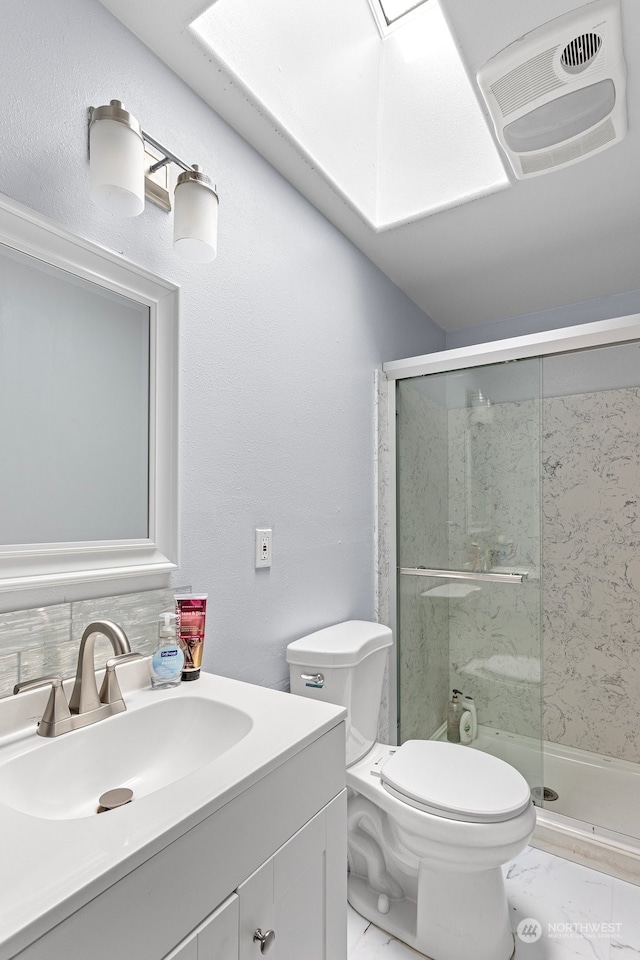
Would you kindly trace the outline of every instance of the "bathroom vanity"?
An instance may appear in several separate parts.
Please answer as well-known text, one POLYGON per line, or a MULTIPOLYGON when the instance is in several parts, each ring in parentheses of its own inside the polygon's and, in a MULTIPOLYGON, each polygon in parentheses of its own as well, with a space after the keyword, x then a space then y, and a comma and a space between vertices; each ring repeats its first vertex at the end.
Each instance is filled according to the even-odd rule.
POLYGON ((344 709, 204 673, 198 682, 162 692, 149 689, 146 662, 127 664, 120 671, 127 712, 52 740, 36 736, 34 719, 43 710, 47 692, 37 691, 0 701, 0 825, 4 849, 0 864, 0 960, 87 960, 170 960, 257 960, 263 954, 278 960, 342 960, 346 957, 346 818, 344 709), (135 800, 119 808, 97 815, 94 791, 122 785, 132 787, 135 800))

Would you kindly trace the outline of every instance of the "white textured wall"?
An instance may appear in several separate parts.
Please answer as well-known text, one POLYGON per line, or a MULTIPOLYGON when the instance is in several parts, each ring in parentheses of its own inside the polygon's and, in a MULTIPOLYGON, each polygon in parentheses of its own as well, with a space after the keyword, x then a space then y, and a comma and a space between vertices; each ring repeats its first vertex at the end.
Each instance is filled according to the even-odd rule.
MULTIPOLYGON (((205 668, 273 686, 285 682, 284 647, 289 640, 326 624, 350 617, 374 616, 373 370, 385 360, 442 349, 444 334, 197 97, 94 0, 4 0, 0 41, 3 106, 0 116, 0 191, 181 285, 181 568, 172 581, 210 592, 205 668), (211 266, 188 265, 173 254, 170 217, 149 204, 144 216, 128 222, 101 214, 88 200, 86 109, 113 99, 120 98, 148 131, 190 162, 205 164, 217 181, 221 199, 219 257, 211 266), (253 528, 265 524, 274 528, 274 562, 271 571, 253 570, 253 528)), ((83 589, 1 595, 0 608, 6 610, 107 592, 83 589)), ((109 585, 113 592, 163 584, 157 579, 109 585)))
POLYGON ((446 333, 446 349, 453 349, 517 336, 521 336, 558 329, 569 326, 636 314, 640 312, 640 288, 629 292, 619 293, 592 300, 565 305, 542 311, 484 324, 480 324, 446 333))

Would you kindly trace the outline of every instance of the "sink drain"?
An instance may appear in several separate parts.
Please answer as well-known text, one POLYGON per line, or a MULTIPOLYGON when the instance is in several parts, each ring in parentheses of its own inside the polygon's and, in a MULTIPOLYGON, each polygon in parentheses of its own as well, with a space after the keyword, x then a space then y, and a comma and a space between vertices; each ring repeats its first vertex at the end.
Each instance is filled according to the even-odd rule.
POLYGON ((545 801, 554 801, 559 798, 559 794, 554 790, 548 787, 533 787, 531 790, 531 796, 535 805, 545 801))
POLYGON ((99 797, 98 804, 97 813, 103 813, 129 803, 133 798, 133 791, 128 788, 116 788, 106 792, 99 797))

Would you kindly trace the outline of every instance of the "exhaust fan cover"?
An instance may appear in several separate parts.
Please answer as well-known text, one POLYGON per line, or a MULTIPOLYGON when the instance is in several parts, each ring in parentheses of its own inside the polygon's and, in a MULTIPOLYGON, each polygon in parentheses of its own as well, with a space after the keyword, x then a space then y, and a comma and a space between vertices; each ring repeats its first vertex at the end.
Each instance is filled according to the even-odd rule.
POLYGON ((496 55, 479 70, 477 79, 494 124, 497 137, 519 179, 537 176, 580 161, 615 144, 624 137, 627 129, 626 100, 626 72, 623 54, 619 0, 596 0, 589 4, 551 21, 524 36, 496 55))

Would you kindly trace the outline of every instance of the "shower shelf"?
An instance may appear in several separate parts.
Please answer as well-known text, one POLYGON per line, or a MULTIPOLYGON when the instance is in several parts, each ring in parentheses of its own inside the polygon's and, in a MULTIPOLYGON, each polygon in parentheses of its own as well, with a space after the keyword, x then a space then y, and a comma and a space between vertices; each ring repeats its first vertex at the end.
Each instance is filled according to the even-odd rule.
POLYGON ((419 567, 401 567, 399 571, 401 575, 418 576, 459 580, 491 582, 510 583, 523 583, 527 578, 527 574, 523 572, 507 572, 473 571, 466 570, 462 571, 448 570, 419 567))

